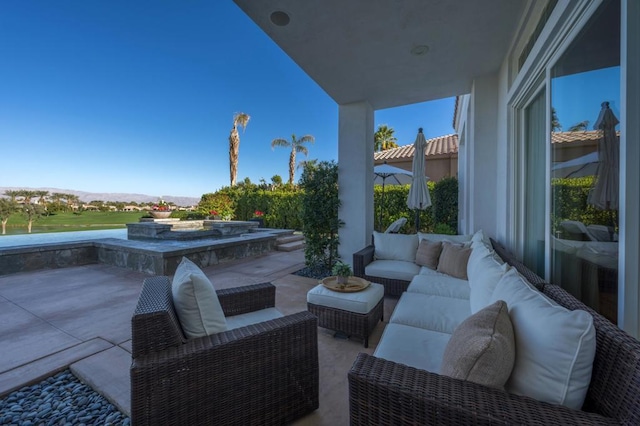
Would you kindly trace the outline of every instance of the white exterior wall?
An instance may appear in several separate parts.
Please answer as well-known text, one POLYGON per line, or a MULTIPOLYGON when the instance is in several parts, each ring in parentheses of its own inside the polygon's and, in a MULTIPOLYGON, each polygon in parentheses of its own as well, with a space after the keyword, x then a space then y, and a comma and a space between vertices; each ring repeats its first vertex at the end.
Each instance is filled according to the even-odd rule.
POLYGON ((497 183, 499 179, 506 179, 496 173, 498 166, 498 136, 497 132, 498 116, 498 75, 494 74, 474 79, 467 120, 468 134, 467 161, 468 165, 467 184, 470 200, 470 208, 465 228, 468 233, 481 229, 492 237, 496 235, 497 183))
POLYGON ((339 217, 345 224, 339 231, 340 244, 339 249, 339 255, 343 262, 352 265, 353 253, 371 244, 374 220, 373 197, 374 110, 367 102, 339 105, 339 126, 338 161, 339 175, 338 179, 340 204, 339 217))
POLYGON ((620 327, 637 338, 640 336, 640 262, 638 262, 640 251, 640 171, 638 167, 640 163, 640 89, 640 24, 640 3, 636 0, 622 0, 621 45, 621 115, 620 178, 621 192, 619 212, 621 234, 619 240, 619 266, 620 276, 619 280, 618 321, 620 327))

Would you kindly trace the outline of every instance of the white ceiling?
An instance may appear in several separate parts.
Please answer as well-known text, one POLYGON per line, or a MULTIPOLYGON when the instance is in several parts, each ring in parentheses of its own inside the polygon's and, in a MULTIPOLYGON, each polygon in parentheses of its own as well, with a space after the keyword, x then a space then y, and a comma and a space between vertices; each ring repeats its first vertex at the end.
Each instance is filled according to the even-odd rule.
POLYGON ((526 0, 234 0, 237 5, 261 28, 321 87, 339 104, 367 101, 376 109, 380 109, 464 94, 470 91, 473 77, 497 71, 505 56, 526 0), (287 26, 276 26, 269 18, 274 11, 285 11, 291 19, 287 26), (426 45, 430 48, 424 56, 411 55, 411 49, 419 45, 426 45))

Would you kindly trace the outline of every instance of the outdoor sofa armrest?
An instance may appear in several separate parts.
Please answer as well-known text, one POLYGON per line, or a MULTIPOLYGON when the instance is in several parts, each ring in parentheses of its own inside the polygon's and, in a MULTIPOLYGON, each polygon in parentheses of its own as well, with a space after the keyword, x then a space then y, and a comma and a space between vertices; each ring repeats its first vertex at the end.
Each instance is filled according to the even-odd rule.
POLYGON ((365 277, 365 267, 373 261, 375 249, 374 245, 370 245, 353 254, 353 265, 354 275, 358 277, 365 277))
POLYGON ((275 299, 276 289, 273 284, 268 282, 264 283, 256 284, 233 288, 217 290, 216 292, 225 316, 232 316, 269 308, 275 307, 275 299))
POLYGON ((317 408, 319 383, 317 337, 317 317, 305 311, 276 319, 200 338, 188 340, 185 344, 135 358, 131 367, 131 422, 138 425, 177 424, 256 424, 270 420, 279 424, 287 423, 317 408), (270 401, 266 405, 255 401, 270 401))
POLYGON ((542 402, 529 398, 508 393, 504 391, 428 372, 372 356, 361 352, 356 359, 349 373, 350 425, 390 424, 489 425, 613 425, 620 424, 613 419, 600 415, 542 402))

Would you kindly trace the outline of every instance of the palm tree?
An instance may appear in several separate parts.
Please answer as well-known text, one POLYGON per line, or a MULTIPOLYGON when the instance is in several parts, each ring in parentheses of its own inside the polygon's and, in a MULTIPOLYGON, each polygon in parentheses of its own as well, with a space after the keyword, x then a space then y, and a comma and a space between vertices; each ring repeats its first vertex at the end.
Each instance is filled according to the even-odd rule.
POLYGON ((247 114, 241 112, 235 114, 233 120, 233 127, 230 133, 229 140, 229 150, 230 172, 230 185, 234 187, 236 183, 240 141, 240 140, 237 128, 239 126, 243 128, 243 133, 250 118, 251 117, 247 114))
POLYGON ((397 147, 396 138, 393 134, 394 134, 394 129, 389 127, 385 124, 377 126, 378 128, 374 134, 374 151, 381 151, 386 150, 397 147))
POLYGON ((16 208, 17 209, 15 200, 6 199, 4 198, 0 198, 0 220, 2 227, 2 235, 6 235, 6 225, 11 215, 16 212, 16 208))
POLYGON ((589 121, 590 120, 585 120, 575 124, 569 128, 569 132, 573 132, 586 131, 588 127, 589 121))
POLYGON ((21 195, 20 192, 20 190, 6 190, 4 193, 4 195, 8 196, 12 202, 14 202, 16 201, 16 197, 21 195))
POLYGON ((289 161, 289 184, 293 184, 295 168, 296 164, 296 153, 301 153, 307 156, 308 154, 308 148, 303 144, 308 143, 314 143, 315 139, 312 135, 305 135, 297 140, 295 134, 292 134, 292 138, 290 142, 284 139, 279 138, 272 140, 271 145, 272 149, 277 146, 286 147, 291 147, 291 151, 289 161))
POLYGON ((557 132, 562 131, 562 126, 558 118, 556 110, 553 106, 551 109, 552 117, 551 125, 552 129, 551 128, 552 132, 557 132))

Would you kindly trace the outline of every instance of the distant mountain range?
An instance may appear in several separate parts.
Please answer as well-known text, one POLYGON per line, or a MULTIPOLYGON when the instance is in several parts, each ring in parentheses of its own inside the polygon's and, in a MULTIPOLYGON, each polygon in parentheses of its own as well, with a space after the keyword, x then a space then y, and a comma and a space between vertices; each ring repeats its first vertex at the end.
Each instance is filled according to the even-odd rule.
MULTIPOLYGON (((94 200, 121 202, 129 202, 133 201, 137 203, 144 203, 157 202, 160 196, 142 194, 128 193, 99 193, 71 190, 72 189, 49 188, 39 187, 41 188, 19 187, 0 187, 0 197, 8 190, 20 190, 47 191, 50 193, 63 193, 75 195, 79 197, 80 201, 87 203, 94 200)), ((171 202, 178 206, 183 206, 185 207, 198 204, 200 199, 195 197, 175 196, 163 195, 162 199, 168 202, 171 202)))

